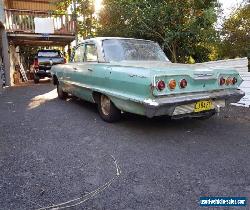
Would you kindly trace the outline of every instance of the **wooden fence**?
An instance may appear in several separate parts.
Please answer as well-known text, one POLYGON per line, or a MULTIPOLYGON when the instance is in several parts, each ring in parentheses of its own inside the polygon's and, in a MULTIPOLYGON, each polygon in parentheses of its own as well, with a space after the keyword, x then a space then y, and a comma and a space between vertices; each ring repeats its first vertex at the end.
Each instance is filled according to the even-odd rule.
POLYGON ((228 68, 232 68, 237 70, 240 74, 244 81, 243 82, 240 87, 246 94, 246 96, 238 103, 235 105, 242 105, 248 107, 250 107, 250 72, 248 72, 248 66, 247 68, 248 62, 247 58, 238 58, 236 59, 232 59, 215 61, 204 63, 210 67, 228 68))

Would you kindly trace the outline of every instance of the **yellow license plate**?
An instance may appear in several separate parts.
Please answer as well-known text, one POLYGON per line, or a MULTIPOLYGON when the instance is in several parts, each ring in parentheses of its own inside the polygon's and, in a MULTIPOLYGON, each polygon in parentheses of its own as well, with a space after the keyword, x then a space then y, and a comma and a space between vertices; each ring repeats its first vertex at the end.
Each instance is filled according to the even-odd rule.
POLYGON ((213 105, 212 101, 208 100, 209 101, 200 101, 196 103, 195 104, 194 112, 197 112, 208 111, 212 109, 213 109, 213 105))

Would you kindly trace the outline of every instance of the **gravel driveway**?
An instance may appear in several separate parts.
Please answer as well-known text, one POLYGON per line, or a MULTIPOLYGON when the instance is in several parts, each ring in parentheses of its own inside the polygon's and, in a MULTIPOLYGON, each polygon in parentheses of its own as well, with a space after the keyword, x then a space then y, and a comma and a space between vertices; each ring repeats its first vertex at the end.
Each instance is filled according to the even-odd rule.
MULTIPOLYGON (((102 185, 107 186, 94 196, 77 206, 68 209, 100 209, 115 210, 128 209, 151 210, 182 210, 209 209, 199 206, 199 196, 242 196, 250 198, 250 109, 241 107, 231 107, 212 119, 203 121, 197 120, 184 120, 172 121, 165 118, 148 119, 143 117, 127 114, 123 118, 121 122, 113 124, 104 123, 99 117, 95 105, 72 98, 67 101, 59 100, 52 84, 43 84, 5 89, 0 98, 0 209, 6 210, 25 209, 36 209, 71 200, 92 192, 102 185), (117 177, 117 170, 114 159, 122 173, 117 177), (105 185, 110 180, 111 185, 105 185)), ((249 207, 236 209, 250 209, 249 207)))

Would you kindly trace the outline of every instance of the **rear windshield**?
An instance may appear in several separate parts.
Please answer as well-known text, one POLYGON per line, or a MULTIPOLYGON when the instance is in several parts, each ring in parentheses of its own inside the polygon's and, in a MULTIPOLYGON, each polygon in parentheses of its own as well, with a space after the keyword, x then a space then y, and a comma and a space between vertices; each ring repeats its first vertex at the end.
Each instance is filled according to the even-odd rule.
POLYGON ((60 52, 58 51, 39 51, 38 53, 38 57, 60 57, 60 52))
POLYGON ((110 62, 115 61, 169 61, 160 47, 157 43, 150 41, 143 40, 129 39, 108 39, 103 41, 103 47, 106 61, 110 62))

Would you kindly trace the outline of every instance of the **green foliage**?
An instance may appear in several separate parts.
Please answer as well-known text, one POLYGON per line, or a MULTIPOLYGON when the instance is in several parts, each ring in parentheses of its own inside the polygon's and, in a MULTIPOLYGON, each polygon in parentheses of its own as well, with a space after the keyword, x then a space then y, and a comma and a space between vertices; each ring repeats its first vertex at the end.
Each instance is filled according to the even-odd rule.
POLYGON ((225 58, 246 57, 250 51, 250 4, 245 4, 233 13, 231 15, 224 23, 221 33, 222 38, 222 42, 220 48, 220 56, 221 58, 225 58))
POLYGON ((65 13, 69 7, 71 9, 72 13, 77 21, 77 33, 81 36, 85 38, 94 36, 95 34, 95 29, 97 24, 97 20, 95 16, 94 15, 95 10, 94 9, 94 0, 62 0, 58 2, 57 1, 56 5, 58 9, 57 9, 56 13, 65 13))
POLYGON ((142 38, 157 41, 162 47, 173 62, 187 62, 190 55, 197 62, 201 62, 209 60, 209 55, 211 52, 211 45, 216 42, 217 38, 216 30, 214 28, 214 24, 217 20, 217 11, 218 5, 216 0, 161 0, 104 0, 104 8, 100 15, 98 35, 103 36, 116 36, 142 38))
POLYGON ((61 13, 65 13, 70 5, 72 4, 72 0, 61 0, 63 1, 59 1, 55 2, 56 6, 57 6, 57 10, 53 12, 60 14, 61 13))

